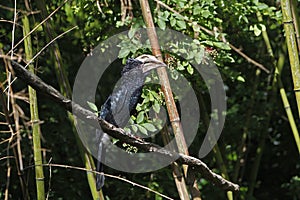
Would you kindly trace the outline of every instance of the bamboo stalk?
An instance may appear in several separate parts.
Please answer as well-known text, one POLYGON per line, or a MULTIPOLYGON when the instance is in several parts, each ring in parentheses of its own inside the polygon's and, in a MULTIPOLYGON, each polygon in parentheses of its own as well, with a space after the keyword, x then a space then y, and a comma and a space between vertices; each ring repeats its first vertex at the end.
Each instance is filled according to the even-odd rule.
POLYGON ((283 18, 283 24, 285 32, 288 51, 292 76, 294 84, 294 90, 296 98, 297 105, 299 118, 300 118, 300 72, 299 57, 295 35, 295 33, 293 25, 293 21, 290 2, 289 0, 281 0, 281 6, 283 18))
POLYGON ((300 24, 299 20, 300 21, 298 14, 297 16, 297 6, 298 2, 295 0, 290 0, 290 3, 292 7, 292 13, 294 24, 294 26, 295 30, 298 49, 298 52, 300 52, 300 29, 299 22, 300 24))
MULTIPOLYGON (((52 47, 51 55, 54 61, 54 66, 56 75, 59 85, 61 93, 65 96, 70 98, 72 94, 71 87, 67 77, 67 73, 63 67, 63 64, 60 51, 56 42, 52 47)), ((73 125, 72 128, 82 160, 84 163, 86 169, 90 170, 95 169, 95 165, 92 156, 88 153, 86 151, 82 144, 75 127, 76 120, 70 112, 68 112, 68 118, 71 124, 73 125)), ((87 172, 87 178, 93 199, 104 199, 102 191, 98 192, 96 186, 95 175, 91 173, 87 172)), ((52 23, 50 21, 46 21, 44 25, 46 30, 46 34, 50 40, 54 38, 53 35, 54 35, 52 23)), ((37 1, 37 6, 41 11, 41 15, 45 18, 48 14, 46 7, 45 0, 37 1)))
MULTIPOLYGON (((279 75, 282 67, 282 66, 277 65, 279 64, 283 65, 283 63, 277 63, 274 57, 273 51, 266 30, 262 30, 262 35, 267 47, 269 55, 273 58, 273 62, 275 69, 275 73, 274 80, 272 86, 272 93, 275 94, 277 90, 277 83, 280 88, 280 92, 287 114, 288 115, 290 124, 294 132, 294 120, 290 110, 286 110, 290 108, 289 107, 288 103, 282 83, 279 75)), ((249 184, 248 194, 247 194, 249 198, 253 196, 254 189, 258 172, 259 167, 261 159, 265 146, 265 141, 267 136, 267 132, 265 130, 262 135, 256 152, 257 155, 251 170, 249 184)), ((258 11, 257 16, 259 21, 262 22, 263 20, 261 15, 258 11)), ((268 124, 267 122, 268 125, 271 117, 271 114, 269 114, 268 119, 268 124)), ((295 138, 296 142, 297 144, 297 138, 295 138)), ((275 104, 274 102, 271 104, 275 104)))
MULTIPOLYGON (((167 74, 166 68, 158 68, 157 71, 162 89, 164 95, 167 108, 171 123, 175 137, 176 143, 178 147, 179 152, 185 155, 189 155, 188 150, 181 125, 180 120, 172 92, 167 74)), ((163 61, 162 54, 160 50, 160 46, 158 41, 152 16, 151 11, 148 0, 140 0, 140 3, 143 15, 144 20, 147 27, 147 31, 148 37, 150 41, 151 46, 153 55, 155 55, 159 60, 163 61)), ((189 199, 189 195, 187 189, 187 187, 183 178, 176 178, 175 180, 179 194, 181 199, 189 199)), ((201 199, 200 194, 196 181, 192 180, 192 187, 193 193, 192 191, 193 199, 201 199)), ((187 177, 188 166, 183 164, 184 176, 187 177)), ((174 170, 175 175, 176 174, 176 170, 174 170)), ((177 170, 180 167, 176 167, 177 170)))
MULTIPOLYGON (((275 69, 274 75, 274 79, 273 86, 275 91, 277 89, 276 84, 278 85, 282 101, 283 105, 287 115, 291 129, 293 133, 294 138, 298 149, 299 155, 300 153, 300 143, 299 134, 293 115, 287 96, 282 82, 280 74, 281 74, 281 70, 280 69, 283 65, 283 63, 278 63, 282 65, 282 66, 278 66, 278 64, 275 59, 271 45, 268 35, 267 31, 263 29, 262 34, 262 35, 268 50, 268 52, 270 56, 273 60, 274 67, 275 69)), ((257 12, 258 21, 261 22, 263 21, 262 17, 260 13, 261 12, 257 12)))
MULTIPOLYGON (((39 123, 39 115, 37 101, 37 97, 36 92, 32 87, 28 86, 29 94, 30 109, 31 119, 33 144, 34 152, 35 175, 36 176, 37 198, 38 200, 42 200, 45 199, 44 175, 43 170, 42 162, 41 141, 41 137, 40 139, 41 132, 39 123)), ((32 47, 31 38, 29 35, 24 41, 26 60, 30 60, 32 57, 32 47)), ((26 14, 22 20, 23 24, 23 35, 26 36, 30 31, 29 21, 26 14)), ((35 70, 33 64, 29 64, 29 71, 33 73, 34 73, 35 70)))

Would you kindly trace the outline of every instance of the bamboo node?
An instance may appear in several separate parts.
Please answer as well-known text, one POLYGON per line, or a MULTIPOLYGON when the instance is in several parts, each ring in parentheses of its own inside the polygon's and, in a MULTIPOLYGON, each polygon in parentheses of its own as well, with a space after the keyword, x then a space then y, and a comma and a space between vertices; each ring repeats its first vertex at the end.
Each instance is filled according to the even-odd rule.
POLYGON ((293 23, 293 20, 287 20, 289 21, 284 21, 281 23, 285 24, 289 24, 293 23))
POLYGON ((289 104, 288 106, 285 106, 284 109, 286 110, 291 108, 289 104))
POLYGON ((296 92, 300 92, 300 88, 295 88, 294 91, 296 92))

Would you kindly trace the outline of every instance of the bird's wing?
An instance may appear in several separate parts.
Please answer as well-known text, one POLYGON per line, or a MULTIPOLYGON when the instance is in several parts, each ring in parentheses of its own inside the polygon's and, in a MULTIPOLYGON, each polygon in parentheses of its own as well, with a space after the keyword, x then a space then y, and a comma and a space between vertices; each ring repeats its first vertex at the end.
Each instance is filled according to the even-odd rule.
POLYGON ((110 112, 111 102, 111 95, 110 95, 105 102, 101 107, 101 109, 99 115, 100 118, 105 119, 109 112, 110 112))
POLYGON ((114 91, 111 97, 111 111, 112 117, 115 121, 119 127, 121 127, 125 126, 130 116, 130 112, 129 107, 131 92, 130 88, 126 88, 129 86, 125 85, 122 85, 117 88, 114 91))

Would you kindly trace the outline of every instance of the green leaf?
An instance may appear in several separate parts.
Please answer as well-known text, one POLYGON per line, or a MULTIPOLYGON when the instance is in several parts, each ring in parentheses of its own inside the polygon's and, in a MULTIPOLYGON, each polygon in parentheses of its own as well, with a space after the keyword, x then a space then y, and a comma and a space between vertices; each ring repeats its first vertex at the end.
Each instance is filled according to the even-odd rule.
POLYGON ((134 124, 134 122, 132 118, 130 116, 128 124, 129 123, 130 124, 134 124))
POLYGON ((144 120, 144 112, 142 111, 143 112, 139 112, 137 116, 136 122, 139 124, 140 123, 144 120))
POLYGON ((124 58, 128 56, 130 52, 130 49, 126 48, 122 48, 119 52, 118 58, 119 57, 120 58, 124 58))
POLYGON ((210 12, 207 10, 203 10, 203 12, 201 13, 204 18, 208 18, 210 16, 210 12))
POLYGON ((181 71, 185 69, 183 65, 179 62, 177 62, 177 70, 181 71))
POLYGON ((159 100, 160 98, 159 94, 153 91, 151 91, 151 92, 155 99, 159 100))
POLYGON ((154 111, 157 113, 161 112, 160 111, 160 105, 158 101, 154 101, 153 107, 152 105, 154 111))
POLYGON ((115 144, 119 141, 119 139, 113 138, 112 139, 112 143, 115 144))
POLYGON ((138 103, 136 107, 137 112, 138 111, 141 111, 143 109, 141 107, 143 106, 139 103, 138 103))
POLYGON ((131 134, 131 131, 129 127, 124 127, 125 132, 131 134))
POLYGON ((131 28, 128 32, 128 36, 131 40, 134 36, 136 31, 136 29, 131 28))
POLYGON ((155 126, 153 124, 149 123, 143 123, 145 124, 140 124, 149 131, 154 132, 157 130, 155 126))
POLYGON ((170 16, 170 12, 166 10, 166 11, 163 12, 163 15, 166 21, 168 21, 168 17, 170 16))
POLYGON ((174 17, 171 17, 170 20, 170 24, 173 28, 176 24, 176 20, 177 21, 174 17))
POLYGON ((268 8, 268 5, 264 3, 258 3, 257 9, 258 7, 259 10, 263 10, 268 8))
POLYGON ((149 92, 149 99, 150 101, 154 101, 154 98, 151 92, 149 92))
POLYGON ((192 75, 194 72, 194 70, 191 65, 188 65, 187 69, 188 73, 192 75))
POLYGON ((193 10, 193 14, 196 15, 200 14, 202 9, 201 8, 199 5, 195 5, 197 6, 194 6, 193 10))
POLYGON ((88 106, 95 112, 98 112, 98 108, 97 107, 94 103, 87 101, 88 106))
POLYGON ((182 29, 186 29, 186 22, 181 20, 178 20, 176 23, 179 28, 182 29))
POLYGON ((237 80, 241 82, 245 82, 245 80, 242 76, 238 76, 237 79, 237 80))
POLYGON ((258 24, 261 26, 261 30, 264 31, 266 31, 266 26, 263 24, 258 24))
POLYGON ((136 133, 138 130, 137 126, 135 125, 133 125, 132 128, 132 130, 136 133))
POLYGON ((231 50, 230 46, 226 43, 222 42, 213 42, 213 45, 218 48, 220 49, 227 50, 231 50))
POLYGON ((142 96, 144 98, 143 103, 148 103, 150 100, 149 96, 143 93, 142 96))
POLYGON ((254 32, 255 36, 259 36, 261 34, 261 30, 256 26, 258 25, 254 25, 254 32))
POLYGON ((180 8, 184 8, 185 4, 185 3, 181 1, 179 2, 178 3, 178 4, 180 8))
POLYGON ((195 32, 199 32, 200 30, 200 26, 195 22, 193 22, 192 25, 193 29, 195 32))
POLYGON ((199 52, 197 52, 195 56, 195 60, 197 64, 200 64, 203 58, 204 54, 204 50, 201 48, 199 52))
POLYGON ((165 30, 166 26, 166 22, 160 18, 158 18, 158 23, 157 21, 159 28, 162 28, 160 29, 165 30))
POLYGON ((140 132, 145 135, 148 135, 147 129, 146 129, 142 126, 137 124, 137 126, 140 132))

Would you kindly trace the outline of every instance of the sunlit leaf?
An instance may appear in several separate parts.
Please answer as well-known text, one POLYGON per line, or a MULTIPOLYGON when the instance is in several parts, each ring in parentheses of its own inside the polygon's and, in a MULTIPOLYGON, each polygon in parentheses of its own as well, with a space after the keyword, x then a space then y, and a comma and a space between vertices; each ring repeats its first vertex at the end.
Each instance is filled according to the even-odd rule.
POLYGON ((144 112, 139 112, 137 116, 136 122, 139 123, 141 123, 144 119, 144 112))
POLYGON ((241 82, 245 82, 245 80, 242 76, 238 76, 237 79, 237 80, 241 82))
POLYGON ((160 29, 161 28, 163 30, 165 30, 166 26, 166 22, 160 18, 159 17, 157 22, 160 29))
POLYGON ((191 65, 188 65, 187 69, 188 73, 192 75, 194 72, 194 70, 191 65))
POLYGON ((137 126, 135 125, 133 125, 132 128, 132 130, 136 133, 138 130, 137 126))
POLYGON ((181 20, 178 20, 176 23, 180 30, 181 29, 186 29, 186 22, 181 20))
POLYGON ((137 124, 137 126, 140 132, 145 135, 148 135, 147 129, 142 126, 137 124))
POLYGON ((220 49, 227 50, 231 50, 230 46, 226 43, 222 42, 213 42, 214 46, 220 49))
POLYGON ((120 58, 124 58, 128 56, 130 52, 130 49, 128 48, 122 48, 119 52, 118 57, 120 58))
POLYGON ((97 107, 94 103, 87 101, 88 106, 95 112, 98 112, 98 108, 97 107))
POLYGON ((140 124, 149 131, 154 132, 157 130, 155 126, 153 124, 149 123, 143 123, 145 124, 140 124))
POLYGON ((153 108, 153 110, 157 113, 161 112, 160 111, 160 105, 158 101, 154 101, 153 108))

